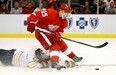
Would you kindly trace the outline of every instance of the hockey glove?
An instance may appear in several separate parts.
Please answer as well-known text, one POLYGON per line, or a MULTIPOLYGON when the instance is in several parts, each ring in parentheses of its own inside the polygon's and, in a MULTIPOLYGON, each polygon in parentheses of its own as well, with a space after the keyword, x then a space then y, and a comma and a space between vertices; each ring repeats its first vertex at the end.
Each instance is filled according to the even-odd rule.
POLYGON ((35 24, 33 23, 29 23, 27 28, 27 32, 28 31, 32 33, 34 32, 35 28, 35 24))
POLYGON ((53 39, 57 42, 62 41, 60 40, 62 39, 57 36, 61 36, 60 32, 52 32, 51 35, 55 38, 53 39))

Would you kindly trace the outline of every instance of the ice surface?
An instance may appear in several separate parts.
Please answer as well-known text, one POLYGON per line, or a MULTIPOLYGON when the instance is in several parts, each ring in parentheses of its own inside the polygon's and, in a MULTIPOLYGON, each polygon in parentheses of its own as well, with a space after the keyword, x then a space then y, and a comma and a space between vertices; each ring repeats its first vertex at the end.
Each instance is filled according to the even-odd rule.
MULTIPOLYGON (((116 39, 94 39, 88 38, 90 39, 83 39, 80 38, 76 39, 72 39, 74 40, 86 43, 93 45, 98 45, 102 44, 107 41, 108 42, 110 43, 105 47, 98 49, 90 47, 75 43, 68 41, 64 40, 66 41, 68 45, 70 50, 74 51, 77 55, 78 56, 83 56, 85 61, 83 64, 104 64, 102 65, 107 64, 105 65, 110 64, 116 64, 116 39)), ((73 68, 68 68, 64 70, 58 71, 53 71, 49 68, 45 69, 33 69, 22 67, 6 66, 0 65, 0 75, 10 75, 8 74, 13 75, 72 75, 70 74, 77 75, 116 75, 116 66, 81 66, 73 68), (95 70, 95 68, 99 68, 101 70, 95 70)), ((0 48, 5 49, 12 49, 12 48, 20 50, 30 50, 28 49, 33 48, 31 47, 35 45, 39 45, 41 46, 38 41, 34 38, 0 38, 0 48)), ((65 57, 62 59, 70 59, 65 56, 66 55, 61 54, 62 57, 65 57)))

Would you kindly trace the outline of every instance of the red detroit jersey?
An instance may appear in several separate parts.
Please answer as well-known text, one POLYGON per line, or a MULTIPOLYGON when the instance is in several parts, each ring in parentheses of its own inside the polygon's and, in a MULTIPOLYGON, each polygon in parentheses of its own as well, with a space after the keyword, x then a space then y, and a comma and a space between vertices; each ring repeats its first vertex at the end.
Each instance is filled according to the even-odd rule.
POLYGON ((59 32, 63 32, 63 29, 67 27, 68 23, 66 19, 60 19, 59 16, 59 11, 49 8, 49 9, 41 11, 35 12, 37 19, 35 20, 38 20, 36 24, 37 27, 51 31, 55 32, 53 31, 57 32, 55 31, 59 32))

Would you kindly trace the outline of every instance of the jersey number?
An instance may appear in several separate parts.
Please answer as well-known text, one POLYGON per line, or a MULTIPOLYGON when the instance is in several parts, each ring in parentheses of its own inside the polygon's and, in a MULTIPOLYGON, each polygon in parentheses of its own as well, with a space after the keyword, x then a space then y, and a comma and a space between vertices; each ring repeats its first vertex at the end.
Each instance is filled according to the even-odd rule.
POLYGON ((41 10, 42 17, 44 17, 48 16, 48 15, 46 10, 42 11, 41 10))

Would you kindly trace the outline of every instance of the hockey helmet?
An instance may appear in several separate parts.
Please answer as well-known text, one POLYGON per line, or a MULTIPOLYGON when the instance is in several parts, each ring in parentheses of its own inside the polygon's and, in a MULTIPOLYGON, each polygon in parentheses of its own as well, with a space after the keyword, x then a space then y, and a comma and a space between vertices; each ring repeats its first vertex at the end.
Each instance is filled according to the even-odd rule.
POLYGON ((70 13, 71 11, 71 7, 67 4, 61 4, 60 9, 70 13))
POLYGON ((46 54, 43 50, 42 51, 39 47, 35 52, 36 57, 39 59, 39 62, 45 61, 49 61, 50 59, 50 57, 46 55, 46 54))

